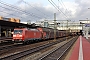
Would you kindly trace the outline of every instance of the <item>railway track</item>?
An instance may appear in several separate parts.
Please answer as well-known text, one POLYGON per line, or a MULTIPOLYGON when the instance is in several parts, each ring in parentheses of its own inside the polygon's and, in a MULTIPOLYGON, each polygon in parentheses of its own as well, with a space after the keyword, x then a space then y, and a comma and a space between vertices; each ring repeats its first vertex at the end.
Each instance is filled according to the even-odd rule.
POLYGON ((14 49, 18 47, 22 46, 24 45, 16 44, 9 44, 11 45, 0 46, 0 55, 4 53, 9 51, 14 48, 14 49))
POLYGON ((0 43, 0 47, 3 46, 13 44, 13 42, 11 41, 7 42, 4 42, 0 43))
MULTIPOLYGON (((9 59, 13 60, 16 59, 20 59, 20 58, 29 54, 31 54, 43 49, 47 48, 48 47, 61 42, 61 41, 62 40, 58 41, 55 42, 42 45, 32 48, 26 49, 28 50, 21 51, 17 53, 14 53, 10 55, 6 56, 0 58, 2 60, 11 60, 9 59)), ((63 41, 64 41, 64 40, 63 39, 63 41)))
POLYGON ((76 40, 78 38, 74 38, 76 39, 73 39, 59 47, 58 47, 55 49, 51 51, 39 58, 36 60, 64 60, 65 56, 64 58, 65 52, 66 54, 69 49, 73 44, 76 40))
POLYGON ((32 48, 40 45, 41 43, 41 45, 46 44, 48 44, 48 41, 44 41, 46 42, 42 42, 33 44, 26 45, 22 45, 10 46, 10 50, 8 47, 5 47, 9 49, 6 50, 6 49, 0 51, 0 59, 3 57, 9 56, 15 54, 19 53, 20 52, 25 51, 32 48), (17 46, 17 47, 16 48, 16 46, 17 46), (12 48, 11 49, 11 47, 12 47, 12 48), (24 50, 24 48, 25 48, 25 49, 24 50))
MULTIPOLYGON (((0 46, 0 55, 4 54, 6 52, 11 51, 15 49, 20 49, 22 46, 22 48, 29 45, 17 44, 11 44, 13 43, 9 44, 11 43, 4 45, 0 46)), ((28 44, 31 45, 33 44, 28 44)))
POLYGON ((12 37, 2 37, 4 38, 0 38, 0 45, 4 44, 2 43, 7 43, 12 41, 12 37))

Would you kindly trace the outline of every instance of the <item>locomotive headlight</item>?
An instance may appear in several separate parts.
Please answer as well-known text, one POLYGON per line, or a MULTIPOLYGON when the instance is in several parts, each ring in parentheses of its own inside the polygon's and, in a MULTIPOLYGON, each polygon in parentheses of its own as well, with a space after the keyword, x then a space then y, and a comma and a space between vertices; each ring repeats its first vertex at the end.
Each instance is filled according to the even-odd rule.
POLYGON ((19 37, 22 37, 22 35, 19 35, 19 37))
POLYGON ((16 35, 13 35, 13 37, 16 37, 16 35))

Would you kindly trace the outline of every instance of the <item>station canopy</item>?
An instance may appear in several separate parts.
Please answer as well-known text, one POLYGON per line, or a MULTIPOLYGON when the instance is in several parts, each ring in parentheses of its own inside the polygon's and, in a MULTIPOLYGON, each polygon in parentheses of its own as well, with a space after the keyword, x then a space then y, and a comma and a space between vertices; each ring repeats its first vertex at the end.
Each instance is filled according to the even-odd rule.
POLYGON ((13 27, 13 28, 18 27, 25 27, 32 28, 36 26, 26 24, 13 22, 2 20, 0 20, 0 26, 13 27))

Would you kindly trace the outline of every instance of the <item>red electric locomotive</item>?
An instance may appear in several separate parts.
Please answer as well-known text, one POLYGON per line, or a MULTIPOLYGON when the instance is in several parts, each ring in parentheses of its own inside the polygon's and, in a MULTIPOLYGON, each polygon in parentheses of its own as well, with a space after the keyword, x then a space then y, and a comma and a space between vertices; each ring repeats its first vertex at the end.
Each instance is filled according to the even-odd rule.
POLYGON ((24 42, 22 43, 30 42, 30 41, 42 39, 42 33, 37 29, 36 29, 28 28, 30 29, 26 28, 15 28, 13 34, 13 41, 18 42, 24 42))

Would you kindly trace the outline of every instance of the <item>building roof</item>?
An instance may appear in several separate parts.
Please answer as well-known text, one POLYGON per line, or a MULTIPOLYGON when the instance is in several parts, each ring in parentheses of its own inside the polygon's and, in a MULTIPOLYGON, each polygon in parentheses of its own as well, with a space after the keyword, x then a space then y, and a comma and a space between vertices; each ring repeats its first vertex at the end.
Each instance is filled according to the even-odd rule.
POLYGON ((0 20, 0 25, 2 26, 15 27, 21 27, 19 26, 26 27, 34 27, 31 25, 20 23, 13 22, 2 20, 0 20))

